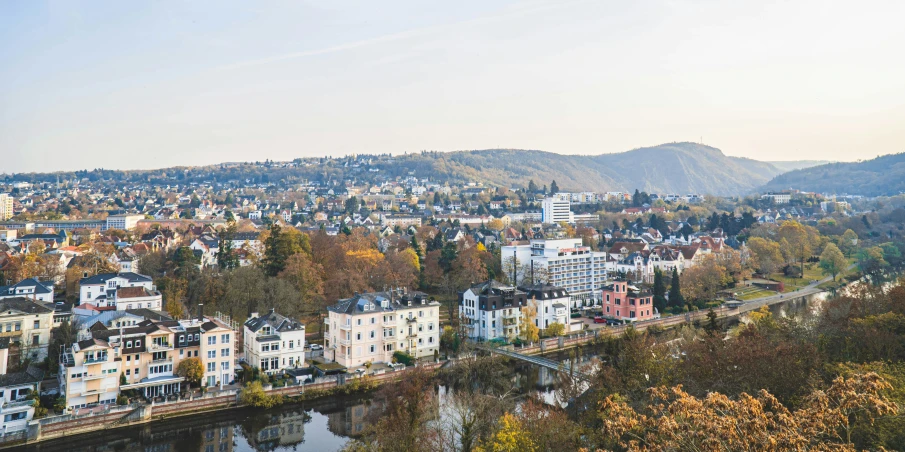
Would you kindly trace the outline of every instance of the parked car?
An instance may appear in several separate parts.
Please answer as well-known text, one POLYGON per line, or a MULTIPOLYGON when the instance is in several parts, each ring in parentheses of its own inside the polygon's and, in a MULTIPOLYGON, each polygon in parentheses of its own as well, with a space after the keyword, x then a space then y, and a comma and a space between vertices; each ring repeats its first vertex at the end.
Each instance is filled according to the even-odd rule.
POLYGON ((390 363, 388 366, 393 369, 396 370, 401 370, 405 368, 406 367, 405 364, 398 362, 396 363, 390 363))
POLYGON ((607 320, 601 316, 599 315, 595 315, 594 318, 594 323, 607 323, 607 320))
POLYGON ((310 348, 314 351, 321 350, 324 348, 321 345, 317 344, 311 344, 310 348))

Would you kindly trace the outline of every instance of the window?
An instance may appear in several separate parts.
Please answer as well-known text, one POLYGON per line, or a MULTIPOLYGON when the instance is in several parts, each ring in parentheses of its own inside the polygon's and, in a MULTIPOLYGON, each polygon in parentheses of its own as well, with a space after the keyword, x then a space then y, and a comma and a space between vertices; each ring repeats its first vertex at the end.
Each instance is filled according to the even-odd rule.
POLYGON ((361 333, 356 333, 356 340, 361 340, 361 333))
POLYGON ((209 350, 207 353, 207 357, 208 359, 212 359, 216 357, 216 351, 214 350, 209 350))
POLYGON ((428 338, 428 343, 432 344, 433 342, 433 338, 432 336, 428 338))
POLYGON ((376 351, 376 346, 372 344, 371 346, 370 344, 369 350, 370 354, 374 354, 376 351))
POLYGON ((212 362, 208 362, 210 363, 207 363, 207 370, 208 372, 212 372, 216 370, 215 365, 217 363, 212 362))
POLYGON ((136 340, 135 343, 135 347, 141 347, 141 340, 136 340))
POLYGON ((221 343, 224 344, 229 343, 230 337, 230 335, 228 334, 222 334, 221 337, 221 343))
POLYGON ((40 327, 40 321, 38 320, 34 320, 34 324, 33 329, 39 329, 40 327))
POLYGON ((185 335, 179 335, 179 342, 180 344, 184 344, 185 342, 185 335))
POLYGON ((221 363, 221 370, 229 370, 230 368, 230 364, 228 361, 224 361, 222 362, 221 363))
POLYGON ((376 323, 376 317, 372 317, 370 320, 372 321, 369 323, 374 324, 376 323))
POLYGON ((131 355, 127 355, 126 357, 126 361, 129 362, 131 361, 131 355))
POLYGON ((294 347, 294 341, 290 340, 289 343, 289 349, 293 349, 294 347))
POLYGON ((358 318, 360 319, 357 319, 357 324, 358 326, 362 325, 362 319, 358 318))
POLYGON ((194 336, 194 341, 196 342, 200 341, 200 334, 198 333, 197 332, 194 336))
POLYGON ((129 376, 130 374, 130 369, 126 369, 125 374, 125 375, 129 376))
POLYGON ((208 345, 215 345, 216 343, 216 337, 212 335, 208 337, 208 342, 207 340, 208 345))
POLYGON ((21 323, 17 322, 16 322, 14 326, 15 326, 15 331, 20 331, 21 329, 21 323))
POLYGON ((221 350, 221 357, 226 357, 230 356, 230 349, 228 348, 224 348, 222 349, 221 350))
POLYGON ((40 337, 39 335, 33 335, 32 340, 32 344, 33 346, 37 346, 39 345, 40 337))
POLYGON ((371 330, 370 333, 370 338, 373 339, 374 339, 376 335, 375 330, 371 330))

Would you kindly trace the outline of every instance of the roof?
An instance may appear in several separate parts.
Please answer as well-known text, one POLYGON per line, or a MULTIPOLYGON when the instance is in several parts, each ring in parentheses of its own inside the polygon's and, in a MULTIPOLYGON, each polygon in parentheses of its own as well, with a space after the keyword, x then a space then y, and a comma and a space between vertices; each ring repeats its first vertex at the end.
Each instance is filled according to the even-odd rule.
POLYGON ((53 293, 53 288, 52 284, 49 286, 41 282, 35 278, 30 278, 23 280, 16 284, 8 286, 0 286, 0 296, 9 295, 14 295, 17 288, 34 287, 34 294, 42 294, 53 293))
POLYGON ((122 287, 116 290, 116 294, 117 298, 133 298, 149 296, 154 295, 147 291, 144 287, 122 287))
POLYGON ((20 385, 37 383, 43 380, 44 375, 44 371, 34 366, 29 366, 25 371, 0 375, 0 387, 6 387, 20 385))
POLYGON ((83 350, 90 347, 96 346, 105 347, 109 347, 108 342, 103 340, 99 339, 92 338, 92 339, 85 340, 77 342, 79 350, 83 350))
POLYGON ((123 278, 130 282, 152 282, 152 278, 148 276, 139 274, 132 272, 122 272, 118 273, 107 273, 95 275, 88 278, 84 278, 80 280, 80 284, 84 285, 88 284, 92 285, 105 284, 108 280, 116 278, 123 278))
POLYGON ((46 303, 35 301, 35 300, 23 297, 12 297, 10 298, 0 299, 0 312, 13 310, 23 312, 27 314, 36 314, 51 313, 55 311, 52 306, 46 303))
POLYGON ((408 291, 404 289, 398 289, 385 292, 378 292, 358 294, 350 298, 340 300, 334 305, 327 308, 330 312, 353 314, 369 314, 375 312, 388 312, 400 309, 409 309, 425 305, 440 305, 435 301, 429 301, 428 297, 425 293, 416 291, 408 291))
POLYGON ((266 325, 270 326, 274 330, 278 332, 285 332, 302 330, 306 329, 304 325, 298 322, 287 318, 277 313, 272 309, 270 312, 262 316, 249 319, 245 323, 245 327, 253 332, 257 332, 266 325))
POLYGON ((554 299, 568 297, 569 295, 568 291, 564 288, 542 283, 539 283, 534 285, 520 288, 522 290, 526 293, 529 299, 534 298, 540 300, 554 299))

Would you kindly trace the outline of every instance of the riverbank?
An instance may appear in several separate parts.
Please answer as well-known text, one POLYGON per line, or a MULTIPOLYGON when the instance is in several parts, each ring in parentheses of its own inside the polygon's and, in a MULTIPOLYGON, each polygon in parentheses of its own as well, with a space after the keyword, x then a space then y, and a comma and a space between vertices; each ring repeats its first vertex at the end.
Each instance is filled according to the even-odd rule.
MULTIPOLYGON (((0 449, 16 447, 69 436, 152 423, 158 421, 197 414, 246 407, 241 402, 241 390, 227 390, 202 395, 193 399, 112 407, 105 410, 92 411, 86 414, 74 415, 70 414, 33 420, 23 432, 0 437, 0 449)), ((359 386, 361 378, 351 376, 343 381, 335 381, 305 385, 293 385, 277 388, 265 387, 265 392, 270 395, 281 396, 294 400, 309 400, 333 395, 339 392, 347 394, 342 388, 359 386)), ((367 376, 369 384, 360 388, 363 390, 384 384, 399 381, 417 368, 412 367, 402 370, 367 376)), ((440 368, 441 363, 430 363, 417 367, 434 371, 440 368)))

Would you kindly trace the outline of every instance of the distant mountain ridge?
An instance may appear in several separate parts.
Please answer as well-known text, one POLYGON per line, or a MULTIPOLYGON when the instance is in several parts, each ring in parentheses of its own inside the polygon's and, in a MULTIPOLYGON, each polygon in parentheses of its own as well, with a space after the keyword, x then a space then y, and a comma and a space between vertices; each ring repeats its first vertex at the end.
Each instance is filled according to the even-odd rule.
POLYGON ((771 163, 725 155, 720 149, 696 143, 680 142, 640 148, 624 152, 595 155, 566 155, 534 150, 495 149, 446 152, 422 152, 399 155, 363 155, 326 158, 299 158, 291 165, 282 165, 277 162, 238 162, 201 166, 164 168, 152 170, 114 170, 100 169, 69 172, 0 175, 0 179, 52 183, 58 179, 142 183, 161 185, 190 183, 251 184, 295 184, 308 180, 333 186, 342 182, 367 185, 413 176, 441 183, 458 183, 477 182, 496 187, 526 187, 531 179, 539 186, 548 185, 555 180, 561 190, 603 192, 641 190, 654 193, 707 194, 722 196, 746 195, 761 187, 784 171, 771 163))
POLYGON ((770 161, 766 162, 769 163, 776 167, 784 173, 796 170, 809 168, 834 162, 830 161, 824 160, 799 160, 797 161, 770 161))
POLYGON ((535 150, 496 149, 439 153, 409 154, 395 158, 394 166, 415 169, 417 174, 429 173, 446 179, 480 182, 491 185, 508 187, 525 186, 530 179, 540 185, 555 180, 562 190, 595 192, 644 190, 649 192, 686 194, 692 193, 728 196, 747 194, 783 171, 771 164, 745 158, 727 156, 716 148, 696 143, 682 142, 641 148, 619 153, 595 155, 564 155, 535 150))
POLYGON ((884 155, 871 160, 859 162, 844 162, 832 163, 789 172, 777 176, 763 186, 763 190, 774 190, 791 188, 822 193, 841 194, 850 194, 868 196, 888 196, 905 193, 905 153, 884 155))

